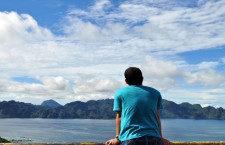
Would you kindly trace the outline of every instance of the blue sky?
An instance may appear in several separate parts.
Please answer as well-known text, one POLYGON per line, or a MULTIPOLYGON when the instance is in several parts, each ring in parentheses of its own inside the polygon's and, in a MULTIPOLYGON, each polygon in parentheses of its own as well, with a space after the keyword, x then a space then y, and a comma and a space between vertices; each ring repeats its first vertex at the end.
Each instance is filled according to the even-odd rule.
POLYGON ((78 100, 82 101, 112 98, 116 90, 125 86, 123 75, 124 70, 130 66, 140 67, 144 75, 144 85, 149 85, 161 91, 163 98, 178 103, 184 102, 197 103, 203 106, 211 105, 217 107, 225 107, 225 31, 224 27, 225 23, 225 2, 221 0, 187 0, 183 1, 175 0, 131 0, 127 1, 117 0, 112 1, 106 0, 26 0, 22 1, 12 0, 0 2, 0 101, 7 100, 14 100, 34 103, 38 104, 47 99, 53 99, 63 104, 78 100))

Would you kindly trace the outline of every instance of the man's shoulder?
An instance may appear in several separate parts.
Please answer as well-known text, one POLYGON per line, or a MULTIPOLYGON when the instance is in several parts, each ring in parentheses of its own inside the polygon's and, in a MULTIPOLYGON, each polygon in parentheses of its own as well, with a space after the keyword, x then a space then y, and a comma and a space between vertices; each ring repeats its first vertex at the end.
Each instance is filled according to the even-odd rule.
POLYGON ((143 89, 145 89, 152 92, 159 93, 160 93, 158 90, 152 87, 147 86, 143 86, 142 85, 143 89))
POLYGON ((134 91, 135 87, 134 89, 134 86, 130 85, 132 86, 126 86, 117 90, 115 94, 124 94, 125 93, 134 91))
POLYGON ((130 85, 132 86, 127 86, 119 89, 116 91, 117 93, 122 92, 124 92, 132 90, 138 91, 136 89, 138 88, 143 89, 147 91, 157 93, 157 94, 160 93, 157 89, 147 86, 141 85, 130 85))
POLYGON ((125 86, 125 87, 119 89, 115 92, 122 92, 130 89, 130 87, 129 86, 125 86))

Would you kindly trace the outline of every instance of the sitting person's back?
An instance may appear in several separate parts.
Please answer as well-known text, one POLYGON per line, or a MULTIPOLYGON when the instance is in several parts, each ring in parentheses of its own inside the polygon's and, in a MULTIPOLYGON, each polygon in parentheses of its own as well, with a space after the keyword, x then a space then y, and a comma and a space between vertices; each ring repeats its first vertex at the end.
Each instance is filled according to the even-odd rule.
POLYGON ((161 127, 161 123, 159 115, 159 109, 162 109, 162 98, 159 92, 155 89, 146 86, 142 86, 143 79, 141 70, 135 67, 129 67, 125 72, 125 81, 129 86, 119 89, 115 94, 114 102, 114 106, 113 110, 117 112, 116 123, 116 138, 110 140, 105 143, 108 145, 119 145, 117 144, 126 145, 152 145, 171 144, 168 140, 162 138, 161 127))
POLYGON ((161 109, 162 108, 161 101, 162 101, 160 93, 156 90, 152 88, 140 85, 131 85, 121 89, 116 92, 114 102, 114 111, 122 111, 121 128, 119 138, 122 142, 123 141, 144 136, 153 136, 160 137, 159 130, 159 124, 157 118, 157 110, 161 109))

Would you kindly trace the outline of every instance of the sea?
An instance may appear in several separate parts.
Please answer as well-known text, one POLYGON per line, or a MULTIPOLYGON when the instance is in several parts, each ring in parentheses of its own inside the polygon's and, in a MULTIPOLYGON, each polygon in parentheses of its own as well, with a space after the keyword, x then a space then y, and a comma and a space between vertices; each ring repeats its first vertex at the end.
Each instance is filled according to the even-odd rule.
MULTIPOLYGON (((110 139, 115 137, 116 127, 115 120, 108 120, 86 119, 0 119, 0 136, 9 140, 19 140, 27 143, 67 143, 90 142, 104 142, 110 139)), ((225 120, 205 120, 183 119, 162 119, 162 131, 164 138, 168 139, 171 141, 225 141, 225 120)))

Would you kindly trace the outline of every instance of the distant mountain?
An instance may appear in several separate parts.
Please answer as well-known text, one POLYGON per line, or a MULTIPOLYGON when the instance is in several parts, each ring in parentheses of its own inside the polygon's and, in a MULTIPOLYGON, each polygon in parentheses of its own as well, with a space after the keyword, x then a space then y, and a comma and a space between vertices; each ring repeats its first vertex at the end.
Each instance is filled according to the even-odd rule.
POLYGON ((55 108, 61 106, 62 106, 62 105, 51 99, 49 100, 47 100, 42 103, 41 106, 46 106, 51 108, 55 108))
POLYGON ((0 118, 31 118, 33 113, 43 108, 44 110, 44 107, 36 105, 33 105, 29 103, 18 102, 11 100, 13 101, 6 101, 0 102, 0 118))
MULTIPOLYGON (((85 102, 78 101, 69 103, 63 106, 59 106, 55 108, 46 107, 45 105, 43 106, 34 105, 21 102, 10 101, 6 101, 0 102, 0 118, 61 118, 65 119, 70 118, 95 119, 114 119, 116 114, 116 113, 112 111, 113 107, 114 99, 106 99, 104 100, 95 100, 97 101, 92 100, 85 102)), ((189 103, 185 103, 177 104, 171 101, 163 100, 164 109, 160 111, 161 118, 165 118, 200 119, 214 119, 225 120, 225 110, 222 108, 215 108, 211 106, 206 107, 202 108, 198 103, 193 105, 189 103)))
POLYGON ((164 118, 174 118, 191 119, 212 119, 225 120, 225 111, 222 107, 218 108, 217 109, 211 106, 206 107, 202 108, 201 105, 197 104, 192 105, 192 104, 186 102, 179 104, 177 104, 171 101, 165 100, 163 100, 163 104, 164 108, 160 113, 161 117, 164 118))
POLYGON ((115 112, 112 111, 113 107, 113 100, 111 99, 108 99, 104 100, 100 100, 94 101, 92 100, 85 102, 78 101, 69 103, 63 106, 59 107, 53 109, 41 110, 35 114, 37 116, 35 117, 48 118, 74 118, 93 119, 110 119, 115 118, 115 112))

